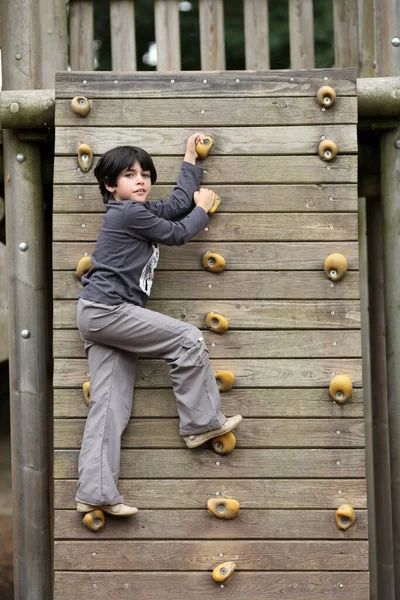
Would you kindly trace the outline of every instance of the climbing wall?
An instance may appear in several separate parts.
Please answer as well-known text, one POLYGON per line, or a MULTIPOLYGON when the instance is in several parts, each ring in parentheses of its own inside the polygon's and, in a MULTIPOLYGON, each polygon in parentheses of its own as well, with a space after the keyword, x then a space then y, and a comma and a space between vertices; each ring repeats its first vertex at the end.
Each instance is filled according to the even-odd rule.
MULTIPOLYGON (((56 144, 53 228, 54 356, 54 408, 55 600, 125 598, 176 600, 223 597, 259 600, 368 599, 368 558, 357 236, 357 102, 354 70, 314 70, 310 71, 152 73, 60 73, 56 83, 56 144), (154 200, 168 197, 177 178, 188 135, 199 129, 214 137, 217 145, 204 161, 204 182, 222 197, 221 211, 211 216, 208 227, 184 247, 161 247, 161 257, 148 307, 202 328, 215 371, 228 370, 236 376, 232 390, 222 395, 222 409, 228 416, 240 412, 245 418, 237 433, 237 448, 223 457, 208 447, 188 451, 178 433, 177 414, 165 362, 144 357, 140 360, 131 420, 123 436, 120 488, 127 503, 140 507, 139 515, 126 521, 108 517, 105 528, 97 534, 86 529, 74 507, 78 456, 87 410, 81 387, 89 378, 87 362, 76 326, 76 304, 81 284, 73 275, 79 259, 92 253, 103 217, 103 204, 91 169, 87 174, 78 169, 77 154, 80 144, 88 144, 94 152, 94 166, 100 154, 119 144, 142 145, 154 158, 159 177, 151 195, 154 200), (236 498, 241 506, 238 516, 230 522, 214 518, 206 509, 208 498, 236 498), (346 403, 333 402, 328 390, 334 375, 345 375, 351 378, 354 392, 346 403), (331 252, 345 255, 349 269, 341 281, 332 282, 324 272, 324 261, 331 252), (229 319, 229 329, 221 335, 204 329, 204 317, 213 311, 229 319), (222 254, 227 268, 219 274, 207 272, 200 263, 206 252, 222 254), (238 568, 225 583, 214 583, 210 571, 224 561, 234 561, 238 568), (356 522, 343 531, 336 525, 336 509, 345 504, 355 509, 356 522), (89 100, 92 108, 86 117, 77 116, 70 107, 72 98, 81 95, 89 100), (335 104, 317 102, 317 91, 328 84, 337 92, 335 104), (319 156, 320 142, 334 140, 338 154, 332 161, 328 152, 319 156)), ((340 517, 339 525, 348 526, 348 517, 340 517)))

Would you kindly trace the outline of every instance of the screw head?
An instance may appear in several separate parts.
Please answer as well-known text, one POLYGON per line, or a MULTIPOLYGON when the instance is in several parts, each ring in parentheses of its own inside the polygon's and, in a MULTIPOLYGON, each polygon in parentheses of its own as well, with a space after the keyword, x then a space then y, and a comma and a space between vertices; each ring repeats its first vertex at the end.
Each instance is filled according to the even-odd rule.
POLYGON ((218 461, 217 460, 215 464, 218 466, 220 465, 220 462, 218 461))
POLYGON ((219 557, 221 558, 225 555, 223 553, 219 553, 219 557))
POLYGON ((206 84, 207 83, 207 79, 203 79, 203 83, 206 84))
POLYGON ((29 247, 27 243, 25 242, 21 242, 19 245, 19 249, 23 252, 26 252, 27 251, 29 247))
POLYGON ((22 163, 24 162, 25 158, 24 154, 20 153, 19 152, 16 156, 16 158, 17 162, 22 163))
POLYGON ((399 47, 400 45, 400 38, 396 36, 397 37, 392 38, 391 42, 394 47, 399 47))
POLYGON ((344 586, 343 582, 342 584, 341 582, 339 585, 340 588, 343 588, 344 586))
POLYGON ((82 82, 84 86, 85 85, 87 84, 87 80, 83 80, 82 82))
POLYGON ((327 81, 328 79, 327 75, 326 77, 325 75, 324 80, 327 81))
POLYGON ((16 53, 15 57, 16 59, 17 60, 21 60, 22 57, 21 53, 16 53))
POLYGON ((214 495, 219 496, 220 494, 220 492, 218 491, 214 493, 216 494, 214 495))
POLYGON ((176 81, 173 79, 171 79, 171 83, 174 83, 176 81))
POLYGON ((239 83, 240 81, 240 80, 238 77, 236 80, 236 83, 239 83))
MULTIPOLYGON (((341 464, 339 459, 338 461, 337 459, 336 464, 339 465, 341 464)), ((340 491, 337 493, 342 493, 340 491)))
POLYGON ((96 552, 92 552, 92 556, 96 556, 98 554, 96 552))
POLYGON ((83 223, 81 226, 83 228, 87 227, 85 226, 87 225, 83 223))
POLYGON ((9 107, 10 112, 13 113, 17 113, 20 109, 20 107, 19 103, 15 102, 12 102, 9 107))
POLYGON ((207 227, 206 226, 205 231, 208 231, 210 229, 207 227))
POLYGON ((394 144, 397 149, 400 149, 400 139, 399 139, 395 141, 395 144, 394 144))
POLYGON ((331 311, 331 314, 332 316, 335 315, 335 311, 331 311))
POLYGON ((342 432, 340 430, 336 430, 336 434, 340 435, 339 434, 342 432))
POLYGON ((340 488, 338 491, 338 494, 342 494, 342 490, 340 488))
POLYGON ((294 77, 290 77, 290 81, 293 82, 294 81, 294 77))
POLYGON ((21 332, 21 337, 24 339, 29 339, 31 337, 31 333, 30 330, 26 329, 23 329, 21 332))

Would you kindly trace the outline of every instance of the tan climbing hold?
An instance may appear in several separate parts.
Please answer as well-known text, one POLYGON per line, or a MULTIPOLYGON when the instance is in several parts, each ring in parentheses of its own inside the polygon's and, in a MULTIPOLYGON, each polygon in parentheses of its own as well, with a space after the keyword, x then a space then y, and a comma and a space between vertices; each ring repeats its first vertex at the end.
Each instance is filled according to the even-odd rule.
POLYGON ((235 518, 239 512, 240 506, 239 502, 235 499, 231 498, 210 498, 207 502, 207 507, 210 513, 220 519, 225 519, 230 520, 235 518))
POLYGON ((342 505, 337 509, 335 517, 337 527, 342 530, 345 530, 352 526, 356 520, 356 513, 351 505, 342 505))
POLYGON ((212 578, 217 582, 223 582, 232 575, 236 568, 236 564, 231 561, 219 564, 212 572, 212 578))
POLYGON ((233 386, 234 380, 234 376, 232 372, 226 371, 217 371, 219 372, 215 372, 215 378, 218 386, 218 390, 221 392, 225 392, 230 390, 233 386))
POLYGON ((203 255, 202 260, 202 266, 207 270, 213 272, 220 272, 224 270, 226 265, 225 259, 219 254, 210 252, 203 255))
POLYGON ((90 403, 90 382, 84 382, 82 388, 85 402, 88 407, 90 403))
POLYGON ((82 96, 77 96, 72 99, 71 103, 71 107, 74 112, 81 117, 86 117, 89 113, 91 109, 91 103, 86 97, 82 96))
POLYGON ((204 323, 207 328, 216 333, 223 333, 227 330, 229 325, 227 319, 221 315, 213 312, 211 312, 206 315, 204 323))
POLYGON ((105 517, 103 511, 99 509, 97 509, 90 512, 86 513, 82 520, 83 524, 90 530, 96 532, 102 529, 105 525, 105 517))
POLYGON ((216 194, 216 198, 214 201, 213 205, 209 211, 208 210, 208 214, 212 214, 218 211, 220 207, 222 202, 221 198, 217 195, 216 194))
POLYGON ((333 281, 339 281, 346 275, 348 268, 348 264, 347 260, 345 256, 339 253, 333 253, 329 254, 325 261, 324 266, 324 270, 329 279, 333 281))
POLYGON ((88 144, 81 144, 78 148, 78 164, 82 172, 86 173, 90 170, 93 164, 93 151, 88 144))
POLYGON ((233 451, 236 445, 236 436, 232 432, 228 432, 212 439, 212 445, 214 450, 219 454, 228 454, 233 451))
POLYGON ((214 146, 215 142, 215 140, 210 136, 205 136, 203 142, 200 142, 196 144, 195 149, 198 156, 202 160, 206 158, 214 146))
POLYGON ((328 162, 332 160, 336 157, 338 149, 337 148, 337 144, 332 140, 327 140, 325 139, 320 142, 318 150, 319 155, 321 159, 328 162))
POLYGON ((328 86, 322 86, 317 93, 317 99, 320 105, 326 108, 330 108, 335 103, 336 97, 336 92, 332 87, 328 86))
POLYGON ((349 376, 345 375, 335 375, 330 382, 329 391, 331 398, 336 402, 340 404, 344 403, 350 398, 352 394, 353 388, 352 382, 349 376))
POLYGON ((79 260, 75 273, 76 278, 80 280, 81 280, 82 276, 86 273, 93 267, 93 263, 91 257, 89 256, 84 256, 79 260))

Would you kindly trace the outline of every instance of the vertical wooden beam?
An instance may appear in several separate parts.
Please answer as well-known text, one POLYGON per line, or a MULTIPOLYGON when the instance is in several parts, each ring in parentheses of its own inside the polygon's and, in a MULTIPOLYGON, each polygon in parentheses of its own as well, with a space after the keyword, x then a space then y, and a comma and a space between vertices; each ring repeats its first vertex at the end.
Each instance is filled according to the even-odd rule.
MULTIPOLYGON (((51 539, 49 477, 49 419, 48 370, 51 360, 47 352, 51 345, 47 336, 46 318, 47 314, 46 295, 44 209, 41 181, 41 160, 39 147, 19 140, 15 132, 11 130, 3 132, 4 155, 8 282, 10 377, 11 437, 13 498, 14 572, 15 599, 52 600, 51 539)), ((2 69, 3 89, 30 89, 40 87, 39 63, 40 59, 38 3, 31 0, 15 0, 2 3, 1 35, 2 39, 2 69)))
POLYGON ((94 23, 93 4, 92 0, 70 0, 70 57, 71 69, 79 71, 89 70, 90 71, 94 69, 94 23))
POLYGON ((157 71, 181 71, 180 33, 179 24, 179 4, 178 0, 155 0, 155 33, 157 48, 157 71))
POLYGON ((39 61, 40 79, 40 87, 43 89, 52 89, 55 85, 55 72, 61 70, 66 70, 68 65, 67 48, 68 48, 67 25, 67 13, 65 0, 38 0, 38 4, 40 17, 39 21, 40 31, 40 57, 39 61))
POLYGON ((224 20, 223 0, 199 0, 200 39, 201 45, 201 66, 202 70, 225 70, 225 53, 224 20))
POLYGON ((268 0, 244 0, 244 20, 245 42, 245 50, 246 70, 268 70, 270 66, 269 37, 268 14, 268 0))
POLYGON ((313 0, 289 0, 289 20, 291 69, 298 69, 315 68, 314 45, 314 31, 313 4, 313 0))
POLYGON ((359 77, 374 77, 376 74, 376 59, 375 36, 375 0, 358 0, 358 28, 359 50, 359 77))
POLYGON ((334 28, 335 56, 335 67, 339 68, 346 67, 354 67, 358 68, 358 21, 357 0, 333 0, 334 28))
POLYGON ((381 77, 392 76, 400 76, 400 0, 375 0, 376 28, 376 51, 377 75, 381 77))
POLYGON ((110 7, 111 48, 112 52, 112 69, 115 71, 131 71, 137 69, 136 52, 135 19, 134 0, 110 0, 110 7))

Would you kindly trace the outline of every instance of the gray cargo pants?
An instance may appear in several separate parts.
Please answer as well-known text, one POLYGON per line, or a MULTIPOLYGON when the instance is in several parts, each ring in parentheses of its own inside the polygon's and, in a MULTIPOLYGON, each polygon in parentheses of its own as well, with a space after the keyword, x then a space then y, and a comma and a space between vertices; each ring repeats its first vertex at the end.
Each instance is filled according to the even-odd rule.
POLYGON ((221 427, 226 419, 220 411, 220 396, 201 331, 194 326, 129 303, 112 306, 80 299, 78 303, 77 322, 89 361, 90 381, 90 405, 79 458, 77 500, 89 504, 116 504, 124 501, 117 488, 120 464, 121 436, 130 418, 136 368, 137 354, 145 354, 150 357, 165 359, 168 363, 180 421, 180 435, 197 434, 221 427))

